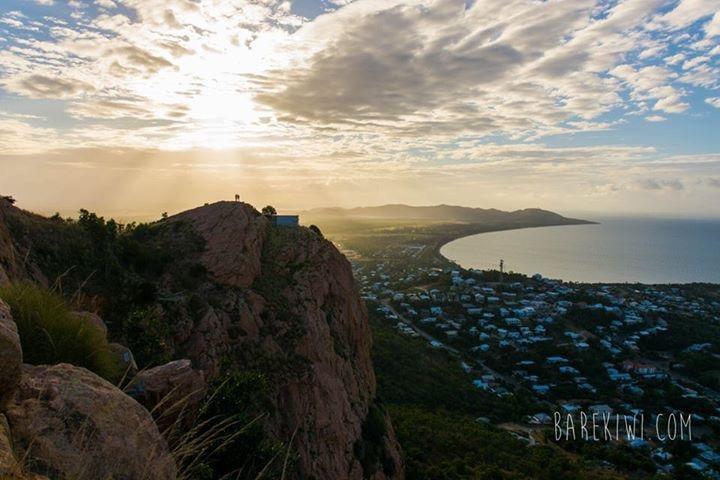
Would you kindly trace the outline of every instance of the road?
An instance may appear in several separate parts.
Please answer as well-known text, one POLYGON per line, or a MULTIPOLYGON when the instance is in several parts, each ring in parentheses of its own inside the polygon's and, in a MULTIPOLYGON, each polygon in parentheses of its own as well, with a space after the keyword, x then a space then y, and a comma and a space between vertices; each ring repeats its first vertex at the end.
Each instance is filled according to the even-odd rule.
POLYGON ((402 321, 407 324, 417 333, 424 338, 430 342, 435 341, 442 344, 442 348, 454 354, 459 355, 460 353, 458 350, 445 344, 444 342, 441 342, 426 332, 417 327, 413 321, 408 319, 397 311, 390 303, 389 300, 383 300, 382 303, 394 314, 402 321))
MULTIPOLYGON (((460 357, 461 357, 460 351, 441 342, 434 337, 415 325, 413 321, 408 319, 400 313, 390 304, 389 300, 382 300, 382 304, 385 306, 402 321, 411 327, 417 333, 428 341, 436 341, 442 344, 442 348, 460 357)), ((523 384, 510 375, 503 374, 489 367, 483 362, 478 362, 484 373, 488 373, 499 379, 518 390, 527 388, 523 384)), ((552 408, 554 404, 544 399, 536 397, 536 400, 540 403, 547 406, 548 408, 552 408)))

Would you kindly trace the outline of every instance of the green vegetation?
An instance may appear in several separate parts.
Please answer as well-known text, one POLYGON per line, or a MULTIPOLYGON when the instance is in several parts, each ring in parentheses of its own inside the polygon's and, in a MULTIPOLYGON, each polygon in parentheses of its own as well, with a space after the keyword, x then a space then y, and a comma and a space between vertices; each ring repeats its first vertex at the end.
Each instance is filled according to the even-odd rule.
POLYGON ((229 418, 233 420, 224 435, 227 439, 206 458, 201 468, 206 472, 207 478, 279 478, 283 469, 292 469, 294 465, 283 465, 283 457, 290 454, 282 443, 273 440, 265 433, 264 418, 271 413, 272 406, 269 400, 271 388, 267 378, 263 373, 252 371, 243 371, 227 368, 224 374, 215 380, 212 384, 201 415, 201 421, 209 421, 214 424, 217 418, 229 418))
POLYGON ((133 350, 141 368, 166 361, 169 350, 166 333, 149 311, 154 305, 175 304, 179 299, 177 292, 197 288, 206 277, 206 271, 199 261, 199 255, 204 247, 204 240, 191 226, 179 221, 162 221, 150 224, 120 224, 112 219, 108 220, 82 209, 77 220, 63 219, 58 215, 49 220, 26 212, 9 210, 7 214, 8 224, 15 238, 25 239, 29 244, 28 261, 36 264, 60 292, 70 295, 82 308, 100 312, 108 327, 110 335, 133 350))
POLYGON ((261 211, 262 214, 265 215, 277 215, 277 211, 276 210, 273 206, 268 205, 264 207, 263 207, 261 211))
MULTIPOLYGON (((513 395, 502 398, 473 388, 472 377, 459 368, 460 359, 444 350, 430 348, 426 341, 401 335, 373 315, 371 319, 374 336, 373 358, 378 382, 378 395, 386 404, 405 454, 408 480, 511 479, 531 479, 622 478, 613 472, 596 468, 572 457, 553 444, 530 446, 515 438, 508 432, 480 421, 477 417, 486 417, 501 422, 520 420, 526 415, 543 410, 529 396, 513 395)), ((537 432, 537 436, 544 438, 544 434, 537 432)))
POLYGON ((371 478, 381 467, 386 476, 392 476, 395 472, 395 466, 385 447, 385 443, 388 433, 386 419, 386 414, 382 406, 375 402, 370 405, 369 410, 363 423, 361 436, 356 442, 354 446, 354 450, 356 457, 362 465, 365 478, 371 478))
POLYGON ((107 379, 114 379, 118 372, 104 332, 90 323, 87 319, 72 313, 64 299, 59 295, 31 284, 16 283, 0 289, 0 297, 9 305, 18 328, 25 362, 38 365, 47 364, 67 363, 86 368, 107 379))
POLYGON ((394 404, 421 406, 429 410, 436 410, 440 409, 475 416, 485 416, 500 421, 518 420, 529 414, 536 413, 540 407, 533 403, 530 396, 512 395, 501 399, 494 395, 476 389, 472 384, 473 378, 461 369, 459 358, 442 349, 431 349, 426 340, 416 339, 401 335, 373 315, 372 323, 374 339, 373 358, 378 380, 378 390, 384 402, 394 404))
POLYGON ((573 460, 559 449, 551 446, 529 447, 506 432, 475 421, 467 416, 449 412, 432 412, 420 407, 392 406, 390 412, 407 460, 407 479, 446 480, 475 479, 479 480, 512 479, 520 480, 527 479, 546 480, 605 479, 620 478, 607 471, 594 471, 573 460))
POLYGON ((140 308, 130 313, 123 324, 123 338, 128 339, 133 356, 138 364, 146 366, 152 366, 161 365, 171 360, 172 351, 168 341, 171 336, 171 327, 160 315, 156 310, 149 308, 140 308))

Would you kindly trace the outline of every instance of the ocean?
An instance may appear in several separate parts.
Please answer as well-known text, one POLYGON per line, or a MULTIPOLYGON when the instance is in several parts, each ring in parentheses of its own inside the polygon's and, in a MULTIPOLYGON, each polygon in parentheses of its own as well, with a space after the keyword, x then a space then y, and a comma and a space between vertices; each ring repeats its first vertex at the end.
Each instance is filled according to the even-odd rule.
POLYGON ((488 269, 497 267, 501 258, 505 263, 505 270, 531 275, 537 273, 547 277, 571 281, 597 283, 615 283, 636 282, 653 284, 662 283, 720 282, 720 220, 661 219, 624 217, 620 218, 585 218, 601 223, 594 225, 579 225, 532 228, 485 233, 457 239, 442 247, 441 254, 466 268, 488 269))

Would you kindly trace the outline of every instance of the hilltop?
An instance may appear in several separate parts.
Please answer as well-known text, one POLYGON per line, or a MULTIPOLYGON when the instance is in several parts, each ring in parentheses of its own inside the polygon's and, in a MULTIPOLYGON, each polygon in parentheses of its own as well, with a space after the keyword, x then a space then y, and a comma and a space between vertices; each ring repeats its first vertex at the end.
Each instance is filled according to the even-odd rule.
POLYGON ((565 217, 553 212, 537 208, 530 208, 512 211, 504 211, 496 209, 487 209, 448 205, 426 206, 413 206, 401 204, 389 204, 385 205, 369 207, 341 208, 319 208, 306 211, 303 215, 314 218, 387 219, 399 219, 449 222, 450 221, 478 224, 521 224, 552 225, 594 223, 583 220, 565 217))
MULTIPOLYGON (((217 202, 147 224, 121 225, 83 210, 79 219, 47 218, 21 210, 0 199, 0 288, 3 327, 0 331, 0 358, 8 359, 12 377, 0 377, 0 420, 0 442, 5 434, 13 439, 14 457, 26 460, 35 473, 66 478, 98 478, 78 471, 92 465, 114 478, 181 478, 219 478, 230 473, 233 478, 279 477, 293 478, 382 479, 403 478, 404 467, 389 417, 376 397, 376 382, 371 357, 372 341, 367 313, 346 258, 316 231, 302 227, 276 227, 248 203, 217 202), (14 320, 22 327, 25 314, 12 287, 21 285, 36 298, 50 297, 42 292, 53 286, 62 293, 70 315, 90 319, 86 328, 100 329, 92 339, 100 351, 110 340, 129 362, 124 391, 111 384, 122 381, 100 371, 92 373, 64 356, 60 365, 22 366, 32 362, 32 348, 41 339, 20 328, 20 351, 14 320), (196 427, 185 425, 196 417, 203 421, 213 414, 249 423, 217 449, 206 447, 206 457, 189 462, 182 439, 196 427), (91 445, 77 445, 60 439, 83 436, 72 429, 90 423, 98 430, 91 445), (136 449, 124 441, 130 429, 143 436, 136 449), (183 405, 179 413, 163 401, 178 395, 183 405), (110 458, 106 453, 116 444, 129 445, 110 458), (37 391, 54 392, 34 402, 37 391), (124 406, 118 409, 102 408, 109 402, 124 406), (148 461, 151 465, 141 476, 138 469, 148 461), (9 424, 7 432, 1 427, 6 416, 9 424), (157 426, 147 420, 151 411, 157 426)), ((6 465, 0 460, 0 477, 6 465)))

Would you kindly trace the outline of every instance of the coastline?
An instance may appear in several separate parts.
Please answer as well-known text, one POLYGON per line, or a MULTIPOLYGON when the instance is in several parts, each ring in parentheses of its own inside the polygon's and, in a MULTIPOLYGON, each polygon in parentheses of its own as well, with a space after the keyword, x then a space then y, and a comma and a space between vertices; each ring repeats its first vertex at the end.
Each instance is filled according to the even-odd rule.
MULTIPOLYGON (((513 272, 528 276, 535 273, 570 284, 589 285, 686 286, 718 286, 720 282, 717 272, 703 267, 718 257, 696 259, 697 255, 687 259, 681 266, 689 266, 683 269, 665 258, 673 259, 675 250, 680 249, 676 243, 659 244, 659 248, 643 249, 647 241, 646 231, 655 232, 653 223, 648 227, 639 227, 609 222, 596 222, 582 221, 549 225, 514 226, 499 228, 474 229, 465 235, 446 235, 433 246, 433 253, 441 264, 454 266, 463 269, 498 270, 492 263, 478 263, 473 255, 473 248, 485 249, 485 258, 507 258, 503 252, 511 250, 521 252, 513 261, 526 267, 513 272), (550 232, 522 234, 518 237, 501 237, 484 244, 465 243, 455 252, 457 260, 444 255, 441 249, 456 240, 481 234, 553 226, 583 225, 609 223, 608 230, 601 232, 584 231, 567 235, 550 232), (534 242, 555 247, 533 249, 534 242), (661 265, 662 268, 645 268, 646 265, 661 265), (559 257, 566 257, 567 261, 559 261, 559 257), (619 263, 611 259, 617 258, 621 259, 619 263), (660 254, 664 260, 657 258, 660 254), (524 254, 527 260, 522 260, 524 254), (602 243, 593 247, 598 242, 602 243)), ((675 236, 670 238, 682 238, 684 242, 696 242, 697 252, 706 252, 697 241, 708 236, 688 235, 675 236)), ((688 228, 682 232, 693 230, 688 228)))
POLYGON ((564 223, 521 225, 506 225, 500 226, 477 224, 478 225, 468 224, 468 226, 476 226, 477 230, 471 230, 458 235, 447 235, 440 238, 430 247, 432 256, 441 262, 459 266, 460 268, 467 269, 467 268, 444 256, 441 252, 442 247, 456 240, 481 234, 505 231, 547 227, 573 226, 582 225, 596 225, 601 223, 599 222, 577 219, 566 219, 569 221, 564 223))

